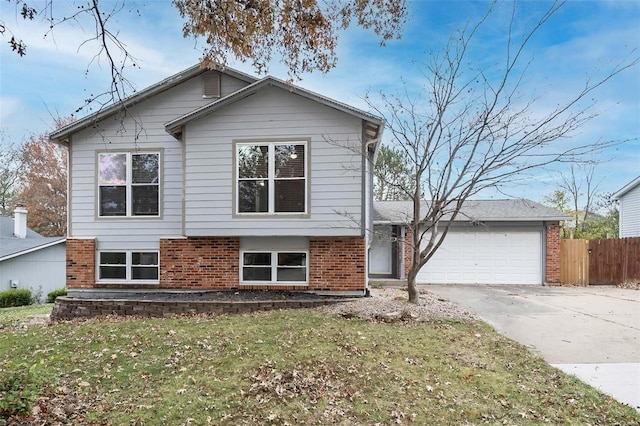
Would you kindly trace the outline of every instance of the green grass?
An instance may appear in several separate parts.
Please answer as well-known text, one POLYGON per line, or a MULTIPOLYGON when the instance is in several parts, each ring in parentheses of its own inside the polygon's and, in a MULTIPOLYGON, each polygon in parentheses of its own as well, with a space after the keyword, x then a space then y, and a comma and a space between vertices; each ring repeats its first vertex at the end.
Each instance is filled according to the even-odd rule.
POLYGON ((425 324, 388 324, 336 318, 305 310, 271 312, 240 316, 196 317, 187 318, 73 322, 0 334, 0 371, 6 370, 13 359, 41 363, 36 372, 50 401, 64 400, 77 409, 68 414, 73 423, 121 425, 292 424, 342 424, 346 425, 401 424, 511 424, 640 425, 640 414, 555 369, 517 343, 504 338, 482 322, 436 322, 425 324))
POLYGON ((25 321, 29 315, 42 314, 50 314, 54 304, 32 304, 34 305, 6 308, 0 308, 0 329, 14 327, 21 322, 25 321))

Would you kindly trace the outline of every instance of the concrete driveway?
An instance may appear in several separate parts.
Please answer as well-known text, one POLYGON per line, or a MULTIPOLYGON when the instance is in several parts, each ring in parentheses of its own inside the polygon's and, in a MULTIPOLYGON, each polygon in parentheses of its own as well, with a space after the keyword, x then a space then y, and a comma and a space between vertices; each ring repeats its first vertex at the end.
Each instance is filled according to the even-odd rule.
POLYGON ((474 312, 504 335, 525 345, 542 356, 546 361, 567 373, 571 374, 636 409, 640 409, 640 291, 607 287, 567 287, 471 285, 425 285, 424 288, 443 299, 449 300, 474 312))

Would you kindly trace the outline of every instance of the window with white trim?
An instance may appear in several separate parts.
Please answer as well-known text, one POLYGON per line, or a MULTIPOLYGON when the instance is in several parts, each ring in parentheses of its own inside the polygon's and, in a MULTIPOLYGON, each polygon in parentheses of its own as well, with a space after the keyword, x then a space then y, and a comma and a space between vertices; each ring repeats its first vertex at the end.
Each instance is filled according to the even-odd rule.
POLYGON ((240 214, 257 213, 268 214, 291 213, 306 214, 307 198, 307 143, 303 141, 297 142, 276 142, 236 143, 236 212, 240 214))
POLYGON ((282 251, 260 252, 250 252, 246 251, 241 253, 241 282, 245 284, 306 284, 308 281, 307 252, 282 251))
POLYGON ((156 251, 145 252, 139 251, 102 251, 98 253, 99 261, 98 280, 103 281, 129 281, 136 282, 140 281, 151 282, 157 282, 159 278, 159 253, 156 251))
POLYGON ((108 153, 98 153, 98 217, 116 217, 159 216, 160 178, 160 154, 156 152, 110 152, 108 153))

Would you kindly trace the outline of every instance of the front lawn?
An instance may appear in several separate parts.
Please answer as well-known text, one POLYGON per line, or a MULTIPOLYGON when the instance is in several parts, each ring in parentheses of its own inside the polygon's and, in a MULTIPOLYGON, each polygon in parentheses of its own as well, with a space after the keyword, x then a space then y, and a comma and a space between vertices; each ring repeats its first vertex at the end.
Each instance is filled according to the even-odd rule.
POLYGON ((450 322, 391 324, 332 317, 309 310, 258 313, 250 315, 164 319, 127 319, 63 323, 0 334, 0 374, 17 374, 33 365, 31 377, 44 397, 37 405, 32 424, 62 420, 70 424, 190 425, 335 424, 353 425, 396 424, 436 425, 489 424, 524 425, 528 424, 623 425, 640 424, 640 414, 551 367, 520 345, 500 336, 484 323, 450 322))
POLYGON ((33 304, 25 306, 6 308, 0 308, 0 330, 14 327, 22 322, 26 321, 28 316, 39 314, 50 314, 54 304, 33 304))

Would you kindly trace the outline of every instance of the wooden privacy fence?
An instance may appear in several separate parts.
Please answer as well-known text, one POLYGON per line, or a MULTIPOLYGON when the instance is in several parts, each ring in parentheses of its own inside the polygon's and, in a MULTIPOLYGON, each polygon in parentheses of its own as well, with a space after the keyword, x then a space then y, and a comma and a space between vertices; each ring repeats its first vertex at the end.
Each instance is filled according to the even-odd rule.
POLYGON ((585 286, 589 285, 589 261, 588 252, 589 240, 560 240, 560 283, 567 284, 585 286))
POLYGON ((560 280, 561 284, 582 285, 613 285, 629 283, 640 283, 640 237, 632 238, 593 240, 561 240, 560 249, 560 280))

